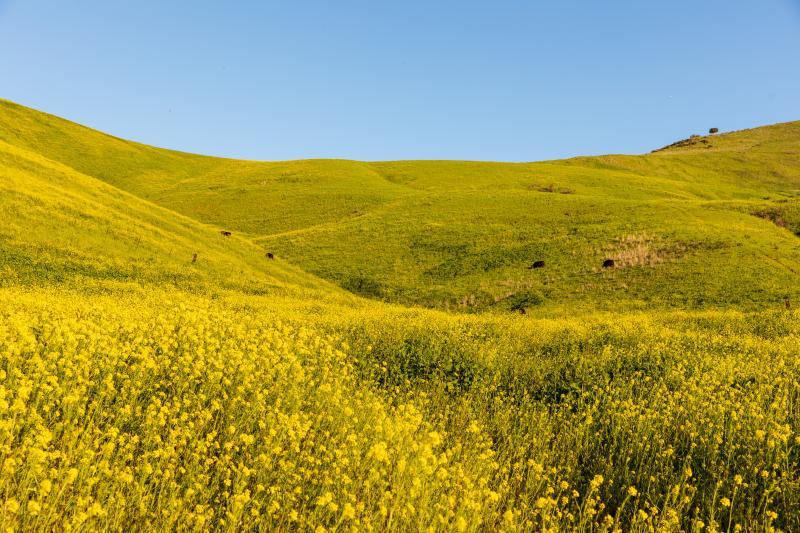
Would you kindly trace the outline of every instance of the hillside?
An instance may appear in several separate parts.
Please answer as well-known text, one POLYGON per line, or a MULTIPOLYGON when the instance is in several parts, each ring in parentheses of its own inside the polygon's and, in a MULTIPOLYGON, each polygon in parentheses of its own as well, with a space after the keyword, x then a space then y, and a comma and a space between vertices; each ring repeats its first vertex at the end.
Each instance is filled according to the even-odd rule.
POLYGON ((239 232, 298 266, 356 292, 401 302, 453 308, 530 307, 540 305, 639 306, 772 305, 796 293, 800 252, 798 208, 800 193, 800 124, 792 123, 715 137, 701 148, 673 150, 646 156, 611 156, 529 164, 450 162, 359 163, 347 161, 247 162, 188 155, 123 141, 26 108, 4 102, 0 133, 5 141, 31 150, 45 145, 47 156, 86 174, 195 219, 239 232), (605 258, 615 258, 619 268, 604 273, 599 266, 605 258), (545 260, 545 268, 534 272, 526 268, 535 260, 545 260))
POLYGON ((375 163, 333 160, 275 162, 236 161, 169 151, 118 139, 6 101, 0 103, 0 140, 19 149, 37 152, 78 172, 196 220, 231 230, 302 269, 359 294, 401 303, 460 310, 502 309, 633 309, 655 307, 685 308, 731 306, 757 309, 782 305, 785 297, 800 301, 800 121, 711 137, 693 145, 640 156, 605 156, 526 164, 438 161, 410 161, 375 163), (601 265, 607 257, 615 260, 617 268, 604 270, 601 265), (546 261, 544 269, 527 268, 536 260, 546 261))
POLYGON ((236 236, 224 237, 217 228, 200 223, 143 200, 41 155, 0 141, 0 209, 5 214, 0 229, 0 286, 76 286, 100 290, 118 283, 135 283, 175 287, 202 293, 226 287, 252 293, 295 293, 315 290, 337 295, 335 287, 309 275, 280 259, 268 259, 260 248, 236 236))

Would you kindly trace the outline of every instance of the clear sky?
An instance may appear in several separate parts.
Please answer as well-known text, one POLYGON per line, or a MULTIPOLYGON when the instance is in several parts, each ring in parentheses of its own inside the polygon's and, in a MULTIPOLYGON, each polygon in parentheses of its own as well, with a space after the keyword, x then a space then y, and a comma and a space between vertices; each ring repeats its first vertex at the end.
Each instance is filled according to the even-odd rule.
POLYGON ((363 0, 208 1, 200 0, 0 0, 0 96, 124 137, 151 144, 200 153, 268 160, 319 157, 364 159, 466 159, 523 161, 602 153, 641 153, 714 126, 727 130, 800 119, 800 0, 485 0, 363 0))

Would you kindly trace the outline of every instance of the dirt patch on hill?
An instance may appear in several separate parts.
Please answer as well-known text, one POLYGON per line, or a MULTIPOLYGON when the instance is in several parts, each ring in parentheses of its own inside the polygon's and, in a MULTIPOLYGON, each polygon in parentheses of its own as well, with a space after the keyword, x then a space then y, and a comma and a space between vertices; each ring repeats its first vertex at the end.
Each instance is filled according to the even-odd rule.
POLYGON ((711 148, 711 144, 708 138, 697 135, 693 135, 686 139, 680 140, 667 146, 654 150, 650 153, 655 153, 675 149, 692 147, 701 148, 711 148))
POLYGON ((686 255, 690 251, 691 246, 678 242, 670 242, 666 238, 647 233, 625 235, 618 238, 611 244, 603 248, 603 256, 614 259, 614 268, 639 267, 650 267, 666 262, 677 260, 686 255))
POLYGON ((777 226, 788 230, 800 237, 800 203, 794 202, 791 203, 787 202, 784 205, 771 207, 765 207, 751 213, 752 215, 769 221, 777 226))

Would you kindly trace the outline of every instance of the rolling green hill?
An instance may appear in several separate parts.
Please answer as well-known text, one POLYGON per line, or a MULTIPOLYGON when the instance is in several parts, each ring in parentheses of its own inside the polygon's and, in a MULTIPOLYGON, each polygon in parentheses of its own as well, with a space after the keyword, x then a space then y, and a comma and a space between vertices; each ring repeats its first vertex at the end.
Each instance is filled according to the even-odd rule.
POLYGON ((757 308, 781 305, 786 297, 800 301, 800 123, 795 122, 693 140, 680 146, 641 156, 582 157, 561 161, 518 164, 442 161, 409 161, 374 163, 334 160, 275 162, 240 161, 193 155, 150 147, 113 137, 6 101, 0 103, 0 140, 17 149, 29 151, 190 218, 228 230, 308 272, 359 294, 401 303, 460 310, 513 309, 632 309, 654 307, 694 308, 711 306, 757 308), (615 269, 600 268, 607 257, 616 261, 615 269), (533 270, 527 267, 539 259, 546 267, 533 270))
POLYGON ((226 287, 253 293, 316 290, 337 294, 336 288, 279 259, 267 259, 261 249, 237 236, 224 237, 217 228, 200 223, 145 201, 42 155, 0 140, 0 209, 4 215, 0 231, 0 286, 20 286, 49 284, 99 288, 106 284, 131 282, 172 286, 204 292, 226 287))

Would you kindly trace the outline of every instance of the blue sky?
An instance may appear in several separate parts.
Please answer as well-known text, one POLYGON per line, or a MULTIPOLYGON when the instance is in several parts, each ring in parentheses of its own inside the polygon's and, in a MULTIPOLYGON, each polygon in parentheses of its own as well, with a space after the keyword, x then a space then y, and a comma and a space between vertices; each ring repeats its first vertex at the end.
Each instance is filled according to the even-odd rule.
POLYGON ((463 159, 529 161, 583 154, 643 152, 712 127, 731 130, 800 118, 800 0, 647 0, 471 1, 431 0, 377 1, 216 1, 0 0, 0 96, 141 142, 200 153, 269 160, 320 157, 364 159, 463 159))

